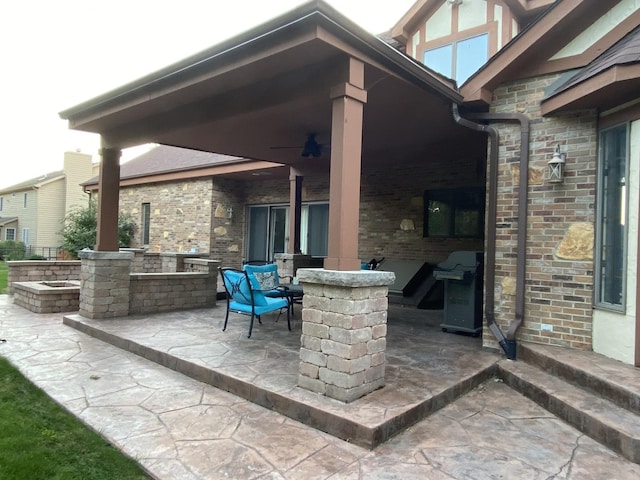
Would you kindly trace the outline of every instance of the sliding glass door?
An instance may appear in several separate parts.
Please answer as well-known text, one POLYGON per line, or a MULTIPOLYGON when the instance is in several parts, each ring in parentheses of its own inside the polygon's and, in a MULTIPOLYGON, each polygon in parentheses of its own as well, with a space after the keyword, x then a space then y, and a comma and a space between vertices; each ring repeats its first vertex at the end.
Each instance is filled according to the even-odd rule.
MULTIPOLYGON (((253 261, 272 261, 276 253, 284 253, 288 251, 289 241, 289 207, 285 205, 272 205, 268 206, 249 206, 247 253, 246 259, 253 261)), ((301 219, 301 252, 314 256, 326 256, 328 239, 328 204, 324 203, 302 205, 301 219)))

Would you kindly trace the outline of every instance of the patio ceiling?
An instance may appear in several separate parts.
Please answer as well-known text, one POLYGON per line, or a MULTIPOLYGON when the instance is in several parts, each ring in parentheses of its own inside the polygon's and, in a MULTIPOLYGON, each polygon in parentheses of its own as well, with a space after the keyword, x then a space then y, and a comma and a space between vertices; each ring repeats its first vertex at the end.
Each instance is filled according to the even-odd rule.
POLYGON ((452 102, 460 103, 461 97, 453 88, 453 83, 436 75, 351 22, 322 1, 312 1, 270 22, 214 47, 106 94, 60 113, 61 117, 69 120, 69 128, 101 134, 106 147, 122 148, 151 142, 292 165, 303 171, 329 168, 329 156, 302 158, 300 152, 308 134, 315 133, 321 144, 330 144, 332 113, 331 88, 345 82, 345 71, 349 57, 364 62, 367 99, 364 110, 362 166, 371 162, 404 159, 420 155, 437 144, 454 140, 467 131, 453 122, 450 111, 452 102), (281 146, 300 147, 288 149, 273 149, 281 146))

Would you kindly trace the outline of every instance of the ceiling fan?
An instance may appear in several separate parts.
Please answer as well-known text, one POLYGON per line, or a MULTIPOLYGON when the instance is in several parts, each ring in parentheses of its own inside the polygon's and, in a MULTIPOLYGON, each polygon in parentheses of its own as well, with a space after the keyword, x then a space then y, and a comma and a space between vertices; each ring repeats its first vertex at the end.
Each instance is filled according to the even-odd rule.
POLYGON ((301 154, 302 157, 320 157, 325 150, 329 148, 329 145, 319 143, 316 139, 316 133, 308 133, 306 142, 301 146, 279 146, 269 147, 272 149, 302 149, 301 154))

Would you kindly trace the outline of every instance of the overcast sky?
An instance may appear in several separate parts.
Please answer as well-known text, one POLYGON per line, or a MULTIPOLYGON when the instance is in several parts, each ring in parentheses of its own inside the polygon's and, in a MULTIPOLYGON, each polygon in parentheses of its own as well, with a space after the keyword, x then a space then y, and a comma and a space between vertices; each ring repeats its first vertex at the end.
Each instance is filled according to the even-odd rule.
MULTIPOLYGON (((0 7, 0 60, 3 66, 0 81, 0 139, 0 189, 49 172, 62 169, 63 152, 78 150, 92 154, 97 162, 98 136, 91 134, 69 131, 65 121, 59 119, 58 112, 90 99, 170 64, 262 23, 305 2, 301 0, 17 0, 1 2, 0 7)), ((416 0, 327 0, 333 7, 370 32, 379 33, 392 27, 416 0)))

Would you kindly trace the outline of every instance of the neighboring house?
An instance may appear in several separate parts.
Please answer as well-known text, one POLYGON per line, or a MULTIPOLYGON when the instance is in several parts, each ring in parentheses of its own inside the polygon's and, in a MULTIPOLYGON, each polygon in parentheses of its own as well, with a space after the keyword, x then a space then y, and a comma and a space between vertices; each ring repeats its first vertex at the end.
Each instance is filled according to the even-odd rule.
POLYGON ((65 152, 62 170, 48 173, 40 176, 0 190, 0 240, 13 240, 23 242, 27 248, 28 253, 49 256, 53 255, 62 242, 60 233, 65 216, 75 207, 82 207, 88 205, 88 195, 84 193, 80 184, 93 176, 92 160, 90 155, 74 152, 65 152))
POLYGON ((438 263, 459 249, 485 252, 485 317, 498 328, 483 330, 483 344, 498 349, 500 337, 595 351, 630 364, 640 365, 639 289, 637 285, 640 137, 640 0, 419 0, 391 30, 392 42, 384 44, 320 1, 313 1, 277 19, 150 76, 61 113, 77 129, 108 134, 115 153, 142 138, 162 144, 264 160, 231 162, 202 174, 202 166, 175 179, 145 173, 155 190, 147 196, 133 178, 121 178, 121 209, 148 213, 149 245, 189 248, 189 234, 196 231, 197 248, 230 265, 259 256, 269 260, 278 250, 303 251, 304 237, 326 241, 327 253, 318 247, 328 270, 353 269, 352 246, 361 260, 377 257, 438 263), (316 134, 319 155, 299 156, 308 133, 316 134), (313 235, 304 235, 303 214, 293 215, 290 207, 306 206, 313 235), (201 218, 186 200, 191 189, 198 191, 201 218), (154 234, 155 213, 170 212, 169 220, 160 220, 154 234), (288 228, 298 217, 301 227, 288 228))

